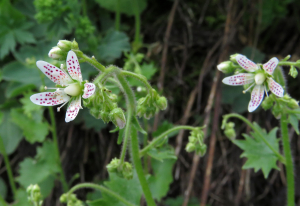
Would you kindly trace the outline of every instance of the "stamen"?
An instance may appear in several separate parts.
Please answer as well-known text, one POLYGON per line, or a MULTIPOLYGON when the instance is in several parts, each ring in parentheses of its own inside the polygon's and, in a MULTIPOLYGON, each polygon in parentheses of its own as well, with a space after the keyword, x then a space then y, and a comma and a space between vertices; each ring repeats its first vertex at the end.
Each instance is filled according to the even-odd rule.
POLYGON ((69 102, 67 100, 64 104, 57 108, 57 112, 60 112, 60 109, 67 103, 69 102))
POLYGON ((64 69, 64 65, 62 63, 60 67, 62 71, 64 69))
POLYGON ((54 88, 45 86, 44 88, 45 90, 52 89, 56 89, 58 92, 59 88, 54 88))
POLYGON ((264 87, 265 92, 267 96, 267 98, 268 96, 269 98, 268 93, 265 85, 264 87))
POLYGON ((253 84, 249 86, 246 90, 243 91, 244 94, 251 88, 255 85, 255 81, 253 84))

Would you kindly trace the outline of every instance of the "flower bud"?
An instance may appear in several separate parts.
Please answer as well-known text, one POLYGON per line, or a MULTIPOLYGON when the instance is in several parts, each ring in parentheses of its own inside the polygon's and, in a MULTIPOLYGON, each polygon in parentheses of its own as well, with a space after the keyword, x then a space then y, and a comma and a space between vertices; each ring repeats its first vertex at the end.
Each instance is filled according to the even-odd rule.
POLYGON ((291 98, 287 103, 287 106, 293 109, 295 109, 299 108, 299 101, 294 100, 296 99, 291 98))
POLYGON ((78 44, 75 40, 75 38, 72 42, 71 49, 76 50, 80 49, 79 48, 78 44))
POLYGON ((217 64, 217 69, 222 72, 226 74, 226 73, 230 73, 234 72, 234 68, 235 70, 233 63, 230 61, 227 61, 223 62, 218 65, 217 64))
POLYGON ((119 168, 120 160, 116 158, 112 159, 111 161, 106 167, 109 173, 110 172, 117 172, 118 166, 119 168))
POLYGON ((232 54, 234 55, 230 55, 230 61, 234 63, 237 63, 236 56, 240 54, 232 54))
POLYGON ((55 60, 59 60, 63 58, 64 55, 63 54, 64 52, 58 47, 54 47, 49 51, 48 55, 49 57, 55 60))
POLYGON ((122 109, 120 108, 116 108, 114 109, 109 113, 109 117, 111 121, 115 124, 115 126, 119 127, 120 129, 124 128, 124 127, 126 123, 126 121, 124 113, 122 109))
POLYGON ((261 105, 264 110, 266 110, 270 109, 273 105, 274 100, 269 96, 265 98, 264 99, 261 105))
POLYGON ((236 134, 234 129, 225 129, 224 132, 225 136, 229 138, 231 140, 235 139, 236 138, 236 134))
POLYGON ((289 75, 293 77, 294 78, 296 78, 298 74, 298 73, 297 69, 293 66, 291 66, 289 71, 289 75))
POLYGON ((206 144, 201 144, 203 145, 198 145, 200 146, 196 148, 196 152, 198 156, 199 154, 201 158, 202 157, 206 154, 207 148, 206 144))
POLYGON ((272 110, 272 113, 276 119, 280 119, 281 117, 282 108, 281 107, 279 104, 275 104, 275 105, 272 110))
POLYGON ((194 136, 191 135, 187 138, 189 138, 189 143, 196 143, 197 142, 197 138, 194 136))
POLYGON ((186 146, 185 149, 187 152, 191 152, 195 151, 196 148, 194 143, 189 142, 186 146))
POLYGON ((122 167, 122 174, 125 179, 129 180, 133 178, 133 170, 132 165, 128 162, 124 162, 124 163, 122 167))
POLYGON ((72 42, 67 40, 59 40, 59 43, 58 41, 57 47, 58 47, 62 50, 67 52, 71 50, 72 44, 72 42))
POLYGON ((60 202, 63 203, 67 203, 67 194, 62 194, 60 197, 60 202))
POLYGON ((101 110, 100 113, 100 117, 105 123, 110 121, 109 114, 109 113, 103 110, 101 110))
POLYGON ((161 110, 165 110, 167 107, 167 99, 164 97, 159 97, 159 98, 156 102, 157 107, 161 110))

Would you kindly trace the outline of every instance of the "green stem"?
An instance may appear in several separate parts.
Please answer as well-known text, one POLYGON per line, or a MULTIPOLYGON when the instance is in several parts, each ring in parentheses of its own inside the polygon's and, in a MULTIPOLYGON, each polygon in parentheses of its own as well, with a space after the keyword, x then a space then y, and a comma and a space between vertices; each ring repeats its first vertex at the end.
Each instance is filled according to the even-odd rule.
POLYGON ((133 111, 129 110, 127 112, 126 124, 125 129, 124 139, 122 148, 120 158, 120 166, 119 166, 120 168, 123 164, 125 160, 126 153, 128 145, 128 142, 130 138, 131 118, 132 120, 132 112, 133 111))
POLYGON ((82 0, 82 7, 83 15, 86 16, 87 16, 87 11, 86 0, 82 0))
POLYGON ((139 155, 139 146, 136 128, 132 127, 131 132, 131 149, 133 161, 138 177, 144 193, 146 201, 148 206, 156 206, 146 179, 144 174, 141 162, 139 155))
POLYGON ((16 186, 15 184, 13 175, 9 160, 8 156, 6 152, 2 137, 0 135, 0 151, 3 156, 6 168, 8 175, 9 181, 14 197, 16 197, 16 190, 17 192, 16 186))
POLYGON ((280 61, 278 64, 278 66, 294 66, 299 67, 300 65, 300 63, 298 62, 294 62, 284 61, 280 61))
POLYGON ((77 56, 85 61, 89 63, 98 69, 102 72, 106 71, 105 70, 105 67, 96 60, 94 56, 91 58, 85 55, 86 54, 77 53, 77 56))
POLYGON ((235 117, 243 121, 251 127, 260 137, 263 141, 273 152, 284 165, 286 162, 285 158, 278 152, 276 151, 264 137, 253 125, 249 120, 242 116, 238 114, 232 113, 233 114, 224 115, 224 119, 229 119, 231 117, 235 117))
POLYGON ((291 114, 300 114, 300 110, 287 110, 286 113, 291 114))
MULTIPOLYGON (((148 206, 154 206, 156 205, 153 198, 146 180, 143 170, 141 161, 139 155, 139 147, 136 128, 132 126, 130 129, 131 135, 131 153, 136 172, 146 199, 148 206)), ((125 94, 127 106, 127 115, 129 116, 133 116, 136 114, 136 110, 135 97, 133 92, 128 83, 121 72, 116 73, 116 77, 120 83, 125 94)))
POLYGON ((138 0, 133 0, 134 11, 135 15, 135 36, 134 43, 138 44, 140 41, 140 15, 138 3, 138 0))
POLYGON ((60 158, 59 148, 58 144, 57 135, 56 124, 54 112, 52 107, 48 107, 51 121, 52 131, 53 140, 55 148, 55 151, 58 157, 58 161, 60 168, 60 179, 62 183, 64 193, 68 191, 68 186, 64 173, 62 166, 62 164, 60 158))
POLYGON ((146 78, 142 75, 138 74, 128 71, 123 70, 122 73, 123 74, 126 76, 129 76, 137 79, 143 83, 146 87, 149 93, 153 92, 152 91, 152 88, 150 84, 148 82, 146 78))
POLYGON ((102 72, 99 76, 95 78, 93 83, 96 84, 98 83, 103 84, 106 80, 107 79, 115 73, 120 71, 120 69, 115 66, 111 66, 107 68, 106 67, 105 71, 102 72))
MULTIPOLYGON (((144 171, 147 175, 148 171, 148 156, 146 153, 143 158, 144 164, 144 171)), ((143 145, 144 149, 148 144, 148 134, 144 134, 144 138, 143 138, 144 140, 143 145)), ((144 126, 146 132, 148 132, 148 122, 146 118, 143 118, 144 126)))
POLYGON ((295 192, 294 177, 293 166, 292 157, 289 139, 288 132, 288 123, 286 114, 283 114, 281 117, 281 128, 283 147, 286 160, 286 165, 287 185, 287 206, 294 206, 295 204, 295 192))
POLYGON ((115 28, 118 32, 120 29, 120 21, 121 17, 120 10, 120 0, 117 0, 116 14, 115 19, 115 28))
POLYGON ((0 205, 5 206, 7 205, 6 201, 3 199, 1 195, 0 196, 0 205))
POLYGON ((152 141, 145 147, 140 151, 139 156, 142 157, 153 147, 163 139, 171 133, 175 131, 184 129, 187 130, 191 130, 195 129, 195 128, 191 126, 187 126, 183 125, 184 126, 177 126, 170 129, 166 131, 152 141))
POLYGON ((77 184, 76 186, 72 187, 68 193, 69 195, 76 191, 77 190, 83 188, 90 188, 98 190, 112 197, 113 197, 123 203, 128 206, 137 206, 129 202, 118 194, 112 191, 107 188, 100 185, 95 184, 91 183, 83 183, 81 184, 77 184))

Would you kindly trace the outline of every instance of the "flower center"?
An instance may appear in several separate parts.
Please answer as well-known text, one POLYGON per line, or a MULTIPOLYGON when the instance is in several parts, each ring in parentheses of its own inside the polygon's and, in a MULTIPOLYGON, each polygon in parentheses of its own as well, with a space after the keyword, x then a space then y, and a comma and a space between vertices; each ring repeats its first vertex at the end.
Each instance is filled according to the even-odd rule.
POLYGON ((81 89, 79 84, 72 84, 70 85, 64 89, 64 92, 69 95, 72 96, 77 96, 81 93, 81 89))
POLYGON ((263 84, 266 78, 264 74, 262 73, 258 73, 257 75, 256 73, 254 80, 255 78, 255 81, 256 85, 260 85, 263 84))

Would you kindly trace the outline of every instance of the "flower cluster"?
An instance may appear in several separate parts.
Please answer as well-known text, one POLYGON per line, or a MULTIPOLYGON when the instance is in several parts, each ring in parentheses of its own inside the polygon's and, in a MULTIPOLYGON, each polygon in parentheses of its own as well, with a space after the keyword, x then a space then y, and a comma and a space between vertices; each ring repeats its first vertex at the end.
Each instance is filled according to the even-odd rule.
POLYGON ((159 110, 165 110, 167 107, 167 100, 165 97, 161 96, 160 97, 156 91, 157 90, 152 89, 151 93, 149 94, 145 97, 139 99, 137 103, 137 113, 139 117, 143 116, 147 119, 148 119, 156 114, 155 113, 159 110))
POLYGON ((73 51, 69 51, 67 55, 66 63, 67 71, 69 72, 65 72, 63 67, 60 69, 53 65, 47 62, 43 61, 37 61, 36 65, 50 80, 57 84, 55 88, 49 88, 45 87, 45 89, 55 89, 55 92, 44 92, 32 95, 30 98, 32 102, 38 105, 47 106, 53 106, 61 104, 64 104, 56 109, 60 112, 60 108, 69 102, 65 119, 66 122, 69 122, 75 119, 81 107, 81 97, 85 99, 89 98, 94 94, 95 90, 95 85, 82 80, 82 76, 80 67, 77 56, 73 51))
POLYGON ((194 129, 193 129, 190 134, 189 139, 188 145, 187 143, 185 150, 188 152, 192 152, 195 151, 197 155, 203 156, 205 155, 207 148, 206 144, 204 142, 204 134, 202 130, 202 127, 198 127, 194 129))
POLYGON ((28 197, 28 201, 37 206, 42 206, 43 202, 43 198, 42 197, 40 188, 37 184, 33 185, 32 184, 28 186, 26 190, 28 197))
POLYGON ((234 129, 235 124, 233 122, 229 122, 225 124, 225 128, 224 133, 226 136, 227 137, 231 140, 235 139, 236 137, 236 133, 234 129))
POLYGON ((275 81, 272 77, 274 71, 278 64, 278 60, 275 56, 266 63, 262 65, 260 64, 256 64, 244 56, 239 54, 232 56, 231 61, 233 62, 223 62, 216 67, 221 71, 225 73, 234 71, 234 68, 238 68, 232 63, 236 62, 246 73, 239 73, 235 75, 224 78, 222 82, 227 85, 236 86, 244 85, 248 86, 244 93, 249 90, 252 89, 251 95, 251 99, 248 106, 248 111, 252 112, 258 108, 262 101, 264 97, 264 92, 268 95, 267 91, 270 90, 278 97, 283 97, 284 91, 283 87, 275 81))
POLYGON ((128 180, 132 179, 133 177, 133 169, 132 165, 128 162, 124 162, 121 166, 120 164, 120 160, 116 158, 114 158, 106 167, 109 173, 115 173, 119 176, 128 180))
POLYGON ((85 205, 81 200, 77 199, 76 195, 74 194, 70 194, 66 193, 62 195, 61 194, 60 201, 62 203, 66 203, 67 205, 68 206, 83 206, 85 205))

